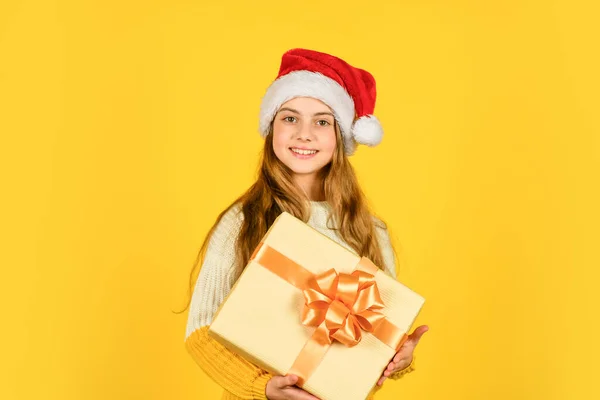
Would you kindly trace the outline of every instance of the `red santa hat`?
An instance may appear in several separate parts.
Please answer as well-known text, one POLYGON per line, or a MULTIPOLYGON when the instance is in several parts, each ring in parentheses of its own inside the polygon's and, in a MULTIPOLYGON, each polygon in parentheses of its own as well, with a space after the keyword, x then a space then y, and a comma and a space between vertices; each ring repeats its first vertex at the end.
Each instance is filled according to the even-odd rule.
POLYGON ((342 133, 346 155, 353 154, 357 143, 374 146, 382 142, 383 130, 377 118, 373 115, 376 97, 376 87, 374 78, 369 72, 352 66, 339 58, 325 53, 304 49, 293 49, 286 52, 282 57, 279 73, 276 79, 268 88, 261 104, 259 129, 262 137, 266 137, 275 114, 284 103, 296 97, 311 97, 322 101, 331 108, 342 133))

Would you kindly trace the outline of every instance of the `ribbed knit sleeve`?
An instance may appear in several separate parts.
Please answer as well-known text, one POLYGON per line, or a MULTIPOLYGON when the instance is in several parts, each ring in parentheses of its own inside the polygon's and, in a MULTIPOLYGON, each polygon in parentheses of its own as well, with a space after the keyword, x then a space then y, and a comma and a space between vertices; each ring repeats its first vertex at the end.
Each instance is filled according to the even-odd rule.
POLYGON ((227 296, 233 284, 232 279, 235 257, 235 242, 240 230, 243 217, 240 206, 236 204, 224 214, 209 240, 208 246, 192 296, 186 331, 185 347, 196 362, 208 376, 221 386, 230 394, 230 398, 251 399, 266 399, 265 390, 267 381, 271 378, 270 374, 231 351, 212 338, 208 336, 208 329, 218 308, 227 296))
POLYGON ((186 348, 196 362, 207 375, 231 394, 230 398, 251 399, 267 399, 265 392, 266 385, 272 375, 227 349, 208 335, 208 325, 194 331, 186 341, 186 348))

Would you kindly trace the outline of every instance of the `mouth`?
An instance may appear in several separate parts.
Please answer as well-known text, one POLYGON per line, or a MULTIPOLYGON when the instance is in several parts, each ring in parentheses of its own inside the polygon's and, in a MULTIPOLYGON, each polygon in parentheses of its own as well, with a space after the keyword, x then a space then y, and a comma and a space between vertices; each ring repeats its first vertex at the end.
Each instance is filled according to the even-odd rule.
POLYGON ((302 159, 309 159, 315 156, 318 152, 318 150, 310 149, 303 149, 295 147, 291 147, 290 149, 289 147, 290 152, 297 158, 302 159))

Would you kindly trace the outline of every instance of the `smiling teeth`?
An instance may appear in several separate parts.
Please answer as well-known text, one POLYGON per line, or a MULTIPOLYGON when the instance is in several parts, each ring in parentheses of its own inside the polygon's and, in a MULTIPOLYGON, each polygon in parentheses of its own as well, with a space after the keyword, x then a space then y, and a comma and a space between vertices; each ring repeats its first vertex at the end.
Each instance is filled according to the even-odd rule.
POLYGON ((304 150, 292 148, 291 150, 296 153, 298 154, 305 155, 311 155, 316 153, 318 151, 314 150, 304 150))

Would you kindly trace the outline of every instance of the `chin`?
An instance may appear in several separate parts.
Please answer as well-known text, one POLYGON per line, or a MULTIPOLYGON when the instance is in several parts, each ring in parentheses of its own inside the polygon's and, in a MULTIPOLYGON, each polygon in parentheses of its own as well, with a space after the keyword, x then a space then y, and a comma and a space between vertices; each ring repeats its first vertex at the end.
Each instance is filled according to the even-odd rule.
POLYGON ((289 162, 284 163, 296 174, 303 174, 303 175, 316 173, 324 166, 312 164, 308 165, 307 163, 300 163, 296 160, 292 160, 289 162))

